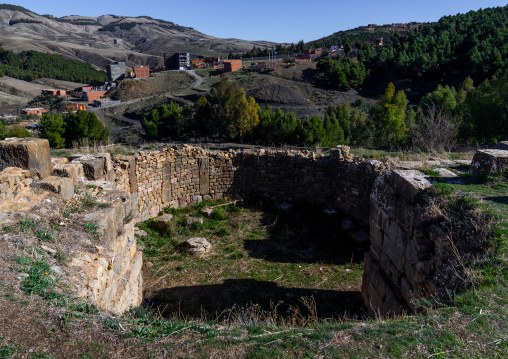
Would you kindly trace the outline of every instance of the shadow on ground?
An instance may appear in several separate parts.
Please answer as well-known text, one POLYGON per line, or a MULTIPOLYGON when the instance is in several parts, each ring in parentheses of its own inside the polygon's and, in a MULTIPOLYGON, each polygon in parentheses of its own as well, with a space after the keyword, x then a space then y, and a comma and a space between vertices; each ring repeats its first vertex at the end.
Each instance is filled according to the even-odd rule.
POLYGON ((268 228, 268 236, 258 238, 254 235, 244 241, 244 248, 250 257, 267 260, 271 262, 290 263, 308 263, 347 264, 362 264, 365 252, 369 251, 370 241, 357 242, 355 234, 360 231, 368 233, 366 228, 355 223, 344 216, 333 211, 327 211, 321 206, 303 202, 286 207, 276 206, 262 202, 251 201, 247 205, 252 209, 263 210, 263 224, 268 228))
POLYGON ((301 297, 314 299, 318 319, 336 318, 345 314, 350 315, 357 315, 361 317, 365 315, 361 294, 357 291, 337 291, 279 287, 275 282, 259 281, 251 279, 227 279, 222 284, 179 287, 164 289, 158 292, 151 298, 145 300, 145 305, 159 308, 164 316, 170 316, 176 313, 183 313, 187 316, 209 320, 224 319, 229 315, 228 309, 235 307, 247 307, 253 303, 259 304, 265 310, 270 311, 270 303, 276 304, 282 302, 279 306, 277 312, 280 316, 291 316, 291 308, 298 307, 303 316, 310 313, 306 305, 302 302, 301 297))

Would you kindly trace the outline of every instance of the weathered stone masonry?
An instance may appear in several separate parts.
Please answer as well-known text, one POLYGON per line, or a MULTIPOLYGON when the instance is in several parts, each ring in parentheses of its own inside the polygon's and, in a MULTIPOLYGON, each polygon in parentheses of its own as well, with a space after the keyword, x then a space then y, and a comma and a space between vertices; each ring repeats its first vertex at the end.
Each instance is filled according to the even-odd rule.
POLYGON ((135 156, 85 155, 74 155, 66 159, 48 160, 47 140, 21 141, 17 143, 6 141, 0 144, 0 165, 5 169, 0 176, 0 205, 9 206, 11 211, 16 204, 28 201, 35 195, 32 189, 37 187, 51 191, 64 200, 73 194, 74 184, 93 184, 101 198, 113 206, 89 215, 100 225, 101 245, 90 251, 87 244, 74 252, 71 267, 75 267, 82 275, 73 277, 72 270, 68 274, 77 289, 76 294, 86 298, 100 307, 120 313, 142 300, 141 255, 135 244, 133 222, 156 216, 165 206, 182 207, 208 198, 241 197, 247 194, 267 195, 278 200, 291 202, 305 200, 335 209, 370 226, 371 250, 366 254, 362 290, 365 305, 372 317, 414 311, 416 299, 440 294, 451 280, 442 274, 451 255, 451 250, 446 230, 438 226, 424 227, 420 220, 426 211, 416 199, 431 184, 419 171, 391 170, 380 161, 353 158, 346 147, 333 149, 329 156, 317 156, 311 152, 272 151, 265 149, 208 153, 201 149, 187 146, 150 152, 141 152, 135 156), (14 165, 22 168, 8 168, 13 157, 14 165), (28 161, 20 161, 17 151, 28 161))
POLYGON ((250 193, 269 196, 286 201, 305 200, 319 203, 338 210, 362 222, 367 222, 371 189, 375 179, 386 169, 382 162, 360 160, 349 155, 347 148, 333 149, 330 156, 317 156, 310 152, 271 151, 267 150, 245 151, 231 151, 224 153, 208 153, 198 148, 186 147, 182 149, 170 148, 149 153, 143 152, 136 156, 136 168, 139 202, 139 209, 142 219, 156 216, 165 206, 179 207, 198 202, 205 198, 239 197, 250 193))
POLYGON ((140 215, 141 219, 155 217, 164 206, 180 207, 199 202, 204 198, 239 197, 246 194, 268 195, 281 201, 290 201, 306 200, 335 209, 370 226, 371 248, 365 257, 365 267, 362 290, 365 305, 372 316, 380 316, 414 312, 417 299, 442 294, 451 278, 443 278, 443 272, 452 255, 446 229, 433 226, 429 228, 422 225, 421 218, 427 210, 414 200, 431 184, 422 172, 411 170, 389 170, 382 162, 362 160, 350 156, 347 147, 332 150, 329 156, 317 156, 310 152, 272 151, 266 149, 251 151, 230 151, 226 153, 208 153, 198 148, 186 147, 182 149, 173 148, 149 153, 141 152, 136 158, 136 166, 140 215))

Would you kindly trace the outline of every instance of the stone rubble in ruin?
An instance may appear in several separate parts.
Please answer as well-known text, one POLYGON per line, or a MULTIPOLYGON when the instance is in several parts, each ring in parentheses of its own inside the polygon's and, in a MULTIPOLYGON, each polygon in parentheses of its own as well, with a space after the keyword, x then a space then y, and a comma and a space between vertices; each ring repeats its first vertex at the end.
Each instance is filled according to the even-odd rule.
POLYGON ((195 237, 187 240, 183 245, 184 250, 188 253, 194 256, 198 257, 202 257, 210 254, 212 247, 210 243, 204 238, 200 237, 195 237))
MULTIPOLYGON (((40 221, 54 218, 66 236, 66 241, 47 247, 57 251, 62 244, 69 250, 69 265, 58 266, 58 274, 77 296, 96 304, 101 309, 120 313, 142 301, 142 255, 134 239, 147 233, 134 227, 134 223, 150 218, 156 218, 154 223, 164 228, 172 224, 171 214, 158 214, 167 206, 178 208, 207 199, 238 198, 250 194, 268 196, 284 206, 300 200, 307 200, 321 205, 329 211, 345 213, 356 222, 370 225, 371 250, 365 257, 362 293, 367 308, 373 317, 415 311, 414 299, 439 291, 445 279, 436 282, 432 278, 433 269, 428 265, 439 266, 447 259, 438 255, 423 260, 424 242, 446 251, 446 233, 438 226, 421 231, 416 219, 424 208, 417 208, 415 199, 431 185, 427 176, 417 171, 396 169, 403 164, 393 160, 365 160, 351 156, 347 145, 332 149, 327 157, 308 150, 298 151, 264 149, 211 152, 187 145, 155 151, 142 151, 134 156, 111 156, 107 154, 72 155, 63 159, 49 159, 49 147, 46 140, 31 141, 19 140, 21 150, 15 150, 17 141, 0 141, 0 164, 4 170, 0 174, 0 224, 16 224, 21 219, 31 218, 40 221), (61 210, 66 203, 80 201, 86 193, 98 204, 108 204, 81 215, 62 216, 61 210), (95 223, 97 228, 96 238, 75 230, 74 221, 95 223), (81 189, 74 195, 74 186, 81 189), (14 153, 22 157, 13 160, 14 153)), ((196 257, 211 253, 211 244, 204 238, 192 238, 184 246, 196 257)), ((41 247, 33 238, 5 235, 1 238, 15 248, 31 245, 41 247)), ((368 243, 369 235, 357 230, 352 236, 360 243, 368 243)), ((503 156, 497 156, 495 162, 496 169, 504 168, 503 156)), ((188 224, 201 223, 203 218, 187 217, 188 224)), ((203 216, 212 217, 213 208, 202 209, 203 216)), ((342 227, 353 228, 353 222, 345 220, 342 227)))
POLYGON ((197 217, 187 217, 186 220, 187 225, 192 225, 196 223, 203 224, 204 221, 203 218, 197 217))

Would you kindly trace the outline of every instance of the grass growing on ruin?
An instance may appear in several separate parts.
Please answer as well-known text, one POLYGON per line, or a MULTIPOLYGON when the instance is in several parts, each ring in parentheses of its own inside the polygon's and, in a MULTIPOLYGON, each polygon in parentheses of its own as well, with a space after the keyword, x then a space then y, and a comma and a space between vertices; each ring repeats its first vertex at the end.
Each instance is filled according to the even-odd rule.
POLYGON ((197 317, 217 318, 231 307, 258 304, 265 310, 280 302, 278 312, 291 314, 291 305, 306 308, 301 297, 315 300, 318 316, 322 318, 336 317, 346 313, 361 315, 361 300, 359 292, 363 267, 363 249, 352 243, 348 232, 342 229, 341 218, 336 214, 326 214, 322 208, 303 204, 284 210, 266 201, 256 199, 239 204, 216 207, 209 218, 201 210, 220 203, 204 203, 180 209, 165 209, 174 216, 171 225, 162 229, 157 229, 152 219, 139 226, 150 234, 139 242, 144 248, 145 261, 154 265, 147 273, 146 287, 155 301, 165 308, 167 315, 174 313, 197 317), (211 255, 201 258, 192 257, 183 250, 181 244, 191 237, 204 237, 212 244, 213 248, 211 255), (187 224, 187 217, 202 218, 203 223, 187 224))
MULTIPOLYGON (((150 335, 139 335, 139 340, 157 342, 164 341, 165 335, 178 336, 179 345, 168 345, 166 349, 170 356, 183 357, 182 345, 193 350, 191 357, 218 356, 234 352, 236 357, 249 358, 343 357, 432 358, 508 357, 508 274, 507 267, 508 203, 506 199, 507 179, 493 178, 476 180, 465 177, 465 184, 438 184, 438 191, 468 195, 461 200, 466 205, 480 206, 484 210, 490 211, 494 217, 496 252, 475 273, 482 283, 462 293, 456 293, 450 306, 445 306, 442 301, 430 299, 419 304, 425 312, 414 316, 383 320, 358 321, 353 316, 330 319, 319 318, 300 327, 281 321, 269 321, 250 305, 235 311, 235 320, 225 326, 217 324, 220 320, 208 322, 213 330, 206 333, 193 334, 192 325, 180 314, 169 320, 173 325, 171 334, 164 334, 147 322, 150 335), (197 345, 195 334, 201 338, 197 345)), ((299 245, 304 238, 315 238, 334 231, 332 227, 316 235, 314 227, 308 228, 303 218, 296 215, 301 209, 287 213, 264 203, 256 205, 246 203, 238 208, 224 208, 202 223, 189 229, 184 219, 186 215, 200 216, 200 205, 180 210, 167 209, 175 216, 173 224, 164 235, 151 232, 150 221, 142 225, 151 234, 143 242, 145 254, 154 265, 155 280, 166 275, 177 280, 189 279, 191 288, 195 283, 206 283, 195 291, 186 291, 178 286, 159 291, 151 304, 165 306, 164 295, 173 290, 180 291, 185 299, 202 291, 209 301, 213 301, 215 292, 206 290, 209 282, 217 283, 224 277, 215 275, 218 270, 238 278, 248 277, 250 268, 252 278, 265 275, 263 270, 272 274, 267 280, 277 283, 277 287, 270 287, 270 294, 277 293, 276 288, 282 287, 284 296, 288 293, 288 287, 325 287, 329 284, 320 284, 314 272, 306 279, 304 273, 318 263, 322 269, 342 271, 349 269, 354 273, 359 262, 354 261, 332 262, 327 254, 337 254, 329 246, 320 247, 319 240, 308 254, 299 245), (179 243, 189 235, 207 235, 216 249, 215 257, 204 259, 190 258, 179 250, 179 243), (241 252, 240 258, 228 263, 228 255, 241 252), (260 260, 252 249, 261 247, 264 255, 260 260), (286 281, 283 286, 279 285, 279 272, 286 281), (222 231, 230 231, 228 235, 221 237, 217 234, 222 231), (286 216, 293 216, 295 221, 286 222, 286 216), (214 260, 220 261, 221 267, 215 267, 214 260), (252 218, 245 221, 243 215, 252 218)), ((311 214, 317 211, 310 208, 306 215, 321 226, 311 214)), ((347 277, 329 275, 338 283, 347 277)), ((124 327, 138 317, 125 318, 124 327)), ((218 286, 222 291, 231 291, 233 287, 218 286)), ((134 335, 131 330, 125 329, 125 335, 134 335)), ((254 292, 249 292, 251 298, 258 298, 254 292)), ((333 298, 335 305, 343 298, 333 298)), ((181 301, 178 308, 186 308, 181 301)), ((201 319, 211 320, 204 315, 201 319)), ((163 278, 160 287, 164 289, 163 278)), ((156 323, 155 318, 149 323, 156 323)))

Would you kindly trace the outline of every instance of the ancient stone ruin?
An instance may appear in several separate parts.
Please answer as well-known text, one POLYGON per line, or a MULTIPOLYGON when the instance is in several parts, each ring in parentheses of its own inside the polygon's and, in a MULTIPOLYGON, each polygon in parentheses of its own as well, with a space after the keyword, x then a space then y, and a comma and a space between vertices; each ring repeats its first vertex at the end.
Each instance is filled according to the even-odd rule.
POLYGON ((350 155, 348 147, 337 147, 327 156, 319 156, 310 151, 288 151, 263 149, 220 152, 207 152, 200 148, 185 146, 149 152, 142 151, 134 156, 116 156, 112 158, 109 154, 73 155, 68 158, 50 159, 47 140, 1 140, 0 145, 0 163, 4 170, 0 175, 0 217, 4 222, 14 220, 10 213, 23 211, 23 215, 48 213, 49 208, 34 205, 47 198, 51 203, 64 202, 74 196, 74 186, 83 185, 94 189, 93 197, 108 205, 82 219, 98 224, 98 241, 74 240, 70 265, 62 271, 76 294, 104 309, 120 313, 142 301, 142 257, 134 238, 134 223, 156 216, 166 206, 181 207, 207 199, 238 198, 250 194, 265 195, 282 202, 311 201, 343 213, 370 227, 371 248, 366 255, 362 289, 365 305, 372 317, 414 312, 416 300, 434 295, 447 283, 439 278, 439 269, 450 250, 446 230, 437 225, 431 228, 423 227, 418 219, 424 209, 416 198, 432 184, 422 173, 412 170, 392 169, 390 163, 356 158, 350 155))

